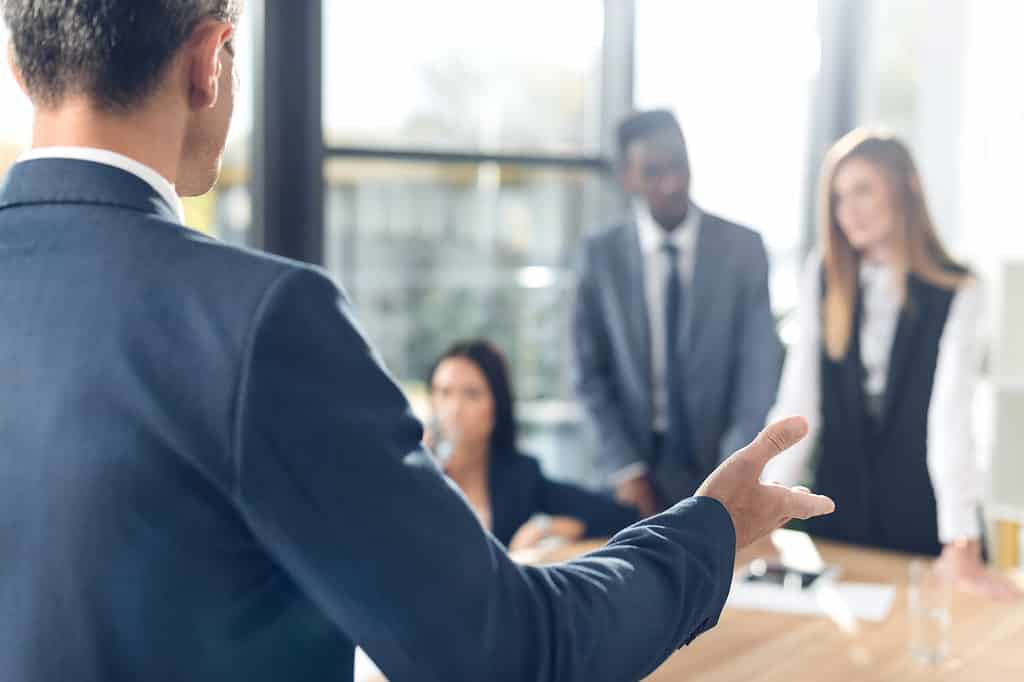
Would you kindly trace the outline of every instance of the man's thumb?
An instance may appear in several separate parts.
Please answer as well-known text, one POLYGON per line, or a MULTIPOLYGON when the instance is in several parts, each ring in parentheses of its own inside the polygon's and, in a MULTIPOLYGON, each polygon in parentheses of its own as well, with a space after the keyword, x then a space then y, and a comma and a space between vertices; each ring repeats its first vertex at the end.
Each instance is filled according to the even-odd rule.
POLYGON ((807 435, 809 427, 806 420, 802 417, 792 417, 770 424, 760 432, 753 442, 741 451, 743 457, 752 460, 762 467, 771 459, 797 443, 807 435))

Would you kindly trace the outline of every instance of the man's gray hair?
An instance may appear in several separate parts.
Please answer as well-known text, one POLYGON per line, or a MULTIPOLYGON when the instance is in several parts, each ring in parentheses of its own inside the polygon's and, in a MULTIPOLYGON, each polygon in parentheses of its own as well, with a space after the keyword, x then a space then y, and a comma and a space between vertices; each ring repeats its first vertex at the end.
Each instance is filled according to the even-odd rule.
POLYGON ((168 63, 201 20, 213 18, 237 24, 243 0, 0 0, 4 19, 10 31, 15 63, 33 100, 39 105, 55 106, 68 95, 86 95, 106 109, 127 109, 137 104, 153 91, 168 63))

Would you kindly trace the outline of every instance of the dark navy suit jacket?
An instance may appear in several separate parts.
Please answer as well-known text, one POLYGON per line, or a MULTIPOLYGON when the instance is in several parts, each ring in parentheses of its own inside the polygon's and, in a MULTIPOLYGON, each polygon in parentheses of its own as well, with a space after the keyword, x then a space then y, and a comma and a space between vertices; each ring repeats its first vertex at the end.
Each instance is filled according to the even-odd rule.
POLYGON ((362 645, 391 680, 636 680, 717 619, 729 587, 735 536, 727 511, 712 499, 693 499, 618 534, 608 547, 575 562, 546 568, 516 566, 419 449, 422 428, 353 321, 347 302, 327 277, 311 267, 222 245, 174 223, 172 212, 149 186, 129 173, 87 161, 40 159, 14 165, 0 191, 0 674, 5 682, 350 680, 354 642, 362 645))
POLYGON ((518 529, 536 514, 572 517, 584 522, 584 537, 608 537, 638 520, 638 514, 634 509, 620 505, 606 496, 566 483, 550 480, 544 476, 536 459, 517 452, 492 453, 489 474, 489 490, 491 501, 492 531, 496 538, 507 545, 518 529))

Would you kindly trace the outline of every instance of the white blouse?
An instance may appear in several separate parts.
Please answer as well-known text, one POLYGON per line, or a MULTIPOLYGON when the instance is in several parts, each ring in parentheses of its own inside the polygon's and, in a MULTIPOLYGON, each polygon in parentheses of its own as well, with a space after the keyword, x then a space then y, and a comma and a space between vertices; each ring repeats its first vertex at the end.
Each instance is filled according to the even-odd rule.
MULTIPOLYGON (((981 476, 973 450, 971 419, 974 390, 980 373, 984 351, 984 294, 981 281, 970 277, 955 294, 941 338, 928 414, 927 465, 937 503, 939 539, 942 543, 980 537, 978 508, 981 492, 981 476)), ((810 478, 805 471, 821 427, 820 364, 822 341, 820 314, 822 295, 820 257, 813 257, 803 273, 796 316, 798 334, 788 353, 777 400, 768 421, 798 414, 807 418, 811 431, 801 443, 769 462, 762 478, 793 486, 810 478)), ((894 271, 880 264, 864 264, 860 273, 863 296, 863 319, 860 333, 861 359, 866 371, 864 389, 869 403, 885 394, 889 357, 900 313, 894 271)))

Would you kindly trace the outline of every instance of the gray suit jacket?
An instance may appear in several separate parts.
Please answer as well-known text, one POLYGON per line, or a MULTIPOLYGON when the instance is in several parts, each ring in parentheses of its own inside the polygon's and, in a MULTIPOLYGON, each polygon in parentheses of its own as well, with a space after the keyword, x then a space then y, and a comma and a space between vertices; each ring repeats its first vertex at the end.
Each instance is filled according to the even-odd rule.
MULTIPOLYGON (((727 455, 746 444, 760 430, 776 394, 782 355, 771 310, 768 283, 769 266, 763 242, 756 232, 707 213, 702 214, 693 281, 687 289, 680 356, 674 360, 682 364, 692 444, 698 465, 696 469, 680 461, 659 461, 650 474, 669 502, 692 493, 705 476, 727 455)), ((575 380, 577 394, 599 438, 600 461, 606 474, 633 463, 653 461, 653 418, 650 346, 642 256, 636 224, 623 223, 588 239, 584 244, 578 268, 578 285, 574 312, 575 380)))

